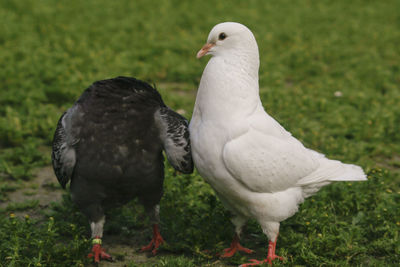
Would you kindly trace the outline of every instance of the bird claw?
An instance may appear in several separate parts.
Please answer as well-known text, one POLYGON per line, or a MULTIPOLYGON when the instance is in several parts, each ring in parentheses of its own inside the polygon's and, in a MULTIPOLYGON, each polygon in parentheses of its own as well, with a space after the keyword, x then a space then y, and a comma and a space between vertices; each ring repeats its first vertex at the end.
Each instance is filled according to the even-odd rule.
POLYGON ((148 245, 141 248, 141 252, 151 251, 153 255, 156 255, 158 250, 159 246, 165 242, 158 230, 158 227, 154 226, 153 231, 153 237, 149 244, 148 245))
POLYGON ((275 259, 279 259, 279 260, 283 261, 283 257, 276 255, 271 255, 273 256, 269 256, 267 260, 270 262, 271 262, 275 259))
POLYGON ((240 248, 238 248, 238 250, 244 252, 248 254, 250 254, 254 253, 254 250, 253 250, 240 246, 240 248))
POLYGON ((155 238, 154 237, 148 245, 141 248, 141 252, 151 251, 153 255, 156 255, 158 249, 160 245, 164 243, 165 242, 161 236, 155 238))
POLYGON ((113 261, 112 256, 105 252, 105 251, 101 246, 100 244, 94 244, 92 248, 92 252, 88 254, 87 258, 93 258, 95 263, 99 263, 101 261, 99 260, 104 260, 113 261))
POLYGON ((272 261, 275 259, 283 260, 283 257, 276 255, 271 255, 273 256, 268 256, 267 259, 263 260, 260 261, 255 259, 252 259, 248 260, 252 263, 248 263, 240 265, 239 267, 243 267, 256 266, 261 265, 265 263, 269 263, 267 264, 272 265, 272 261))
POLYGON ((224 252, 225 253, 219 256, 222 258, 227 258, 231 257, 236 253, 236 249, 231 248, 227 248, 223 250, 224 252))
POLYGON ((279 259, 279 260, 283 261, 283 257, 275 255, 271 256, 268 256, 267 259, 259 261, 259 260, 254 259, 250 259, 250 261, 253 263, 249 263, 240 265, 240 267, 244 267, 253 266, 261 265, 265 263, 268 263, 268 265, 272 265, 272 261, 275 259, 279 259))
POLYGON ((266 259, 261 261, 254 259, 250 259, 251 263, 248 263, 240 265, 239 267, 241 267, 256 266, 261 265, 265 263, 272 264, 271 262, 266 259))
POLYGON ((219 257, 226 258, 228 258, 233 256, 237 251, 241 251, 248 254, 254 253, 254 251, 250 249, 244 247, 240 245, 239 241, 235 239, 234 240, 231 245, 232 246, 223 250, 224 254, 219 257))
POLYGON ((272 265, 272 261, 276 259, 283 260, 283 257, 279 256, 275 254, 276 245, 277 237, 276 238, 274 242, 270 241, 269 242, 267 259, 260 261, 253 259, 249 260, 253 263, 249 263, 240 265, 242 267, 246 267, 250 266, 261 265, 265 263, 267 263, 270 265, 272 265))

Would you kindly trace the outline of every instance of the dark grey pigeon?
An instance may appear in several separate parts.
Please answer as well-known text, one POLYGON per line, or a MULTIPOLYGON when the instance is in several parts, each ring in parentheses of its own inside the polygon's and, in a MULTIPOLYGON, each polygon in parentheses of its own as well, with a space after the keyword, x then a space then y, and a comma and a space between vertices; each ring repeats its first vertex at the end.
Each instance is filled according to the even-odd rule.
POLYGON ((93 241, 93 247, 89 257, 93 257, 95 262, 105 259, 112 259, 101 246, 101 241, 105 219, 104 210, 111 207, 124 204, 136 197, 143 204, 153 223, 153 238, 149 245, 143 247, 142 251, 152 250, 154 255, 163 240, 158 230, 159 214, 159 204, 163 191, 164 169, 164 160, 162 152, 164 149, 168 160, 175 169, 183 173, 191 173, 193 169, 187 120, 166 106, 157 90, 145 82, 133 78, 123 77, 113 78, 96 82, 86 89, 76 103, 61 116, 54 135, 52 161, 54 170, 60 184, 64 189, 70 180, 71 199, 89 219, 93 241))

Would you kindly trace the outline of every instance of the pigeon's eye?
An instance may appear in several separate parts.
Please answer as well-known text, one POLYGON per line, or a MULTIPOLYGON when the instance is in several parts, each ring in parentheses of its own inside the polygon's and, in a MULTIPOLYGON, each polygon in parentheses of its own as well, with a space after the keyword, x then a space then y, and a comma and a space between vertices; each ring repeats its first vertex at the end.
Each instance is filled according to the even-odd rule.
POLYGON ((219 40, 223 40, 227 37, 225 33, 220 33, 218 38, 219 40))

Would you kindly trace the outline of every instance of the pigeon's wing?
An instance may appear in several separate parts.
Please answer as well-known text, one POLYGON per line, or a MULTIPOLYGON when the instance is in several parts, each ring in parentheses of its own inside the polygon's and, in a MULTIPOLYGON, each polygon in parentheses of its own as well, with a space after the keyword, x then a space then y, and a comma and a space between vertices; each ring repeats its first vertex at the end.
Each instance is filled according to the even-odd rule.
POLYGON ((175 169, 181 172, 186 173, 193 173, 193 163, 191 153, 190 139, 188 125, 188 121, 182 116, 167 107, 161 107, 155 114, 155 121, 160 133, 160 137, 168 160, 175 169))
POLYGON ((285 190, 296 185, 298 181, 316 171, 319 167, 318 159, 296 139, 290 136, 284 138, 280 138, 265 134, 251 127, 246 133, 226 143, 223 149, 223 160, 226 167, 229 172, 233 177, 252 191, 258 192, 271 193, 285 190))
POLYGON ((77 111, 77 107, 75 106, 63 114, 59 120, 57 126, 54 136, 53 140, 52 149, 52 162, 54 171, 59 182, 64 189, 67 183, 71 179, 75 165, 76 161, 76 154, 75 150, 76 144, 80 141, 76 137, 76 130, 73 129, 72 120, 76 115, 77 111))

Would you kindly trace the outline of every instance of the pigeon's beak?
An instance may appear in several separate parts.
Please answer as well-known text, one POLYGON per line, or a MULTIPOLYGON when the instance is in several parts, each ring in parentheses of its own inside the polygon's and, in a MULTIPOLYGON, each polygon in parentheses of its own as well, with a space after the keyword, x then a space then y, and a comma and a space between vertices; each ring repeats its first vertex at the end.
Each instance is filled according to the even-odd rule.
POLYGON ((209 51, 215 44, 211 43, 208 43, 206 44, 199 50, 197 54, 197 58, 200 58, 208 53, 209 51))

